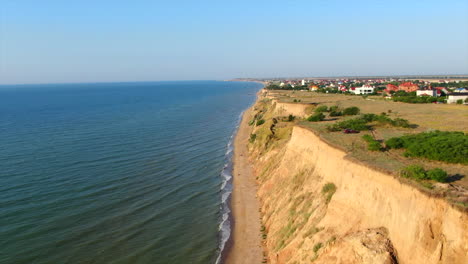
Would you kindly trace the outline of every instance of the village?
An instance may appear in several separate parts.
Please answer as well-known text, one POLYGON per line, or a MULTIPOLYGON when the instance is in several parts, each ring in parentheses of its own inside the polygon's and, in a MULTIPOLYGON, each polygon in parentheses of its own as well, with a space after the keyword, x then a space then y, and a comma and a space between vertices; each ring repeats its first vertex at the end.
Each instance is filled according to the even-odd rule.
POLYGON ((439 80, 417 79, 413 80, 393 78, 373 78, 365 79, 337 78, 335 79, 278 79, 262 80, 266 84, 266 89, 273 90, 296 90, 326 93, 339 93, 355 95, 380 95, 391 100, 412 103, 437 103, 460 104, 468 104, 468 79, 452 80, 439 80))

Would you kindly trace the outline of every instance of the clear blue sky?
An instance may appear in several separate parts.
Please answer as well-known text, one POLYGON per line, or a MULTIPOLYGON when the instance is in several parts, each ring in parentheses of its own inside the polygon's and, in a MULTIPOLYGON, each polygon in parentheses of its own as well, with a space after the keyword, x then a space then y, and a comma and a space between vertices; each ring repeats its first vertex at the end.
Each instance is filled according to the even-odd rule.
POLYGON ((216 79, 244 77, 367 75, 410 74, 468 74, 468 0, 358 1, 311 0, 307 1, 246 1, 242 0, 232 1, 149 1, 140 0, 130 1, 82 0, 78 1, 24 0, 0 0, 0 84, 19 83, 81 82, 216 79))

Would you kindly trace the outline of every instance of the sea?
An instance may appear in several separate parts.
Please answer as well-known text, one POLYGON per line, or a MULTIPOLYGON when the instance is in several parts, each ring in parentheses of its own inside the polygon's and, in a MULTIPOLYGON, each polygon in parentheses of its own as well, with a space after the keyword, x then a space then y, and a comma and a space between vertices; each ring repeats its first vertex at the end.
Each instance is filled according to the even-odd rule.
POLYGON ((228 204, 232 186, 232 142, 243 111, 253 103, 262 84, 252 82, 205 81, 179 81, 175 82, 142 82, 63 84, 0 85, 0 263, 16 264, 69 263, 140 263, 219 263, 221 254, 230 235, 231 223, 228 204))

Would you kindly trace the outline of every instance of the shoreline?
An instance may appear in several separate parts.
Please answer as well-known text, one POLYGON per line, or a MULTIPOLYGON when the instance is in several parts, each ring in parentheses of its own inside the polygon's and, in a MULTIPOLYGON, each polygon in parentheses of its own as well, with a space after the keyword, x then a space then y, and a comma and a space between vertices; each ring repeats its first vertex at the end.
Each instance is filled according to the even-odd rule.
POLYGON ((230 199, 231 217, 231 235, 225 246, 226 255, 222 257, 222 263, 229 264, 240 264, 261 263, 263 256, 262 239, 260 230, 261 226, 259 208, 259 202, 256 195, 257 191, 257 184, 253 175, 252 165, 250 164, 247 146, 250 133, 250 128, 248 124, 252 114, 253 104, 244 112, 237 132, 234 139, 233 162, 233 169, 232 173, 233 177, 233 188, 230 199))

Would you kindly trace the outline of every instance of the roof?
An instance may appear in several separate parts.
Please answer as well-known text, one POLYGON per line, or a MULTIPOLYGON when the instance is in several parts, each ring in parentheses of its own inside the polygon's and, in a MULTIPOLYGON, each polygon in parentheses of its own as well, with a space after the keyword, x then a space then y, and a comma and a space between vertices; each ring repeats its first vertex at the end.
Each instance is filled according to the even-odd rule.
POLYGON ((417 85, 411 82, 404 82, 406 83, 402 83, 398 86, 412 87, 410 86, 417 86, 417 85))
POLYGON ((468 92, 460 92, 456 93, 450 93, 447 95, 452 96, 468 96, 468 92))

